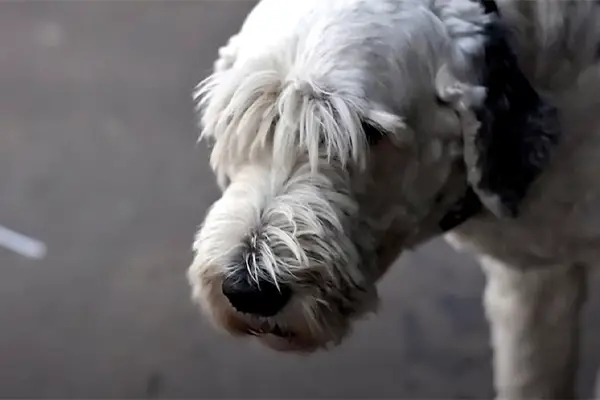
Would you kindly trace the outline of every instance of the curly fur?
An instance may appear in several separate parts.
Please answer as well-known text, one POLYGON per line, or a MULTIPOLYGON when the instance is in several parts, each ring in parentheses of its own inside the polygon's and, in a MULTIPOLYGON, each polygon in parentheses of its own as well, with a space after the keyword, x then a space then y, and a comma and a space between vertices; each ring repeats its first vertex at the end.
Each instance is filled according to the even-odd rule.
POLYGON ((342 342, 356 319, 377 308, 377 282, 401 252, 453 228, 446 238, 458 248, 470 250, 479 258, 489 280, 484 300, 495 353, 495 382, 499 398, 565 397, 572 394, 577 347, 577 317, 584 298, 585 272, 600 256, 600 187, 598 183, 600 133, 598 49, 600 45, 600 7, 597 2, 540 0, 536 1, 498 0, 497 14, 471 0, 262 0, 248 16, 241 29, 220 51, 212 74, 198 85, 195 92, 203 140, 212 143, 211 163, 223 193, 208 212, 194 243, 195 258, 187 273, 196 299, 218 326, 233 334, 252 335, 279 351, 312 351, 342 342), (237 312, 220 289, 223 281, 233 275, 292 289, 291 301, 275 316, 263 317, 237 312))

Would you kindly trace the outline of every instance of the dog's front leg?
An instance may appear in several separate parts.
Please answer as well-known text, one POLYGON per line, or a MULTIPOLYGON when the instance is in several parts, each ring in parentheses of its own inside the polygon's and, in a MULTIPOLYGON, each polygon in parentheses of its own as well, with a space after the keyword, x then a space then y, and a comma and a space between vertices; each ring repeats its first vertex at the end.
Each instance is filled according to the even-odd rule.
POLYGON ((480 261, 487 278, 484 299, 486 314, 490 324, 492 345, 494 352, 494 382, 498 399, 561 399, 574 397, 578 345, 579 315, 585 295, 585 271, 583 266, 557 266, 522 268, 509 266, 489 257, 482 257, 480 261))

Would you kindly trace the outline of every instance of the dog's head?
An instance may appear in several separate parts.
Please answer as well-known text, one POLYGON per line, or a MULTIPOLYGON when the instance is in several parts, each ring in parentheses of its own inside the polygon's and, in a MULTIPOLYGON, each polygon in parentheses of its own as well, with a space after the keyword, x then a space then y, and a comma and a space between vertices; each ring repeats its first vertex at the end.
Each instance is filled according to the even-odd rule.
POLYGON ((223 192, 209 211, 194 243, 195 257, 188 274, 194 296, 216 323, 234 335, 254 335, 271 347, 281 350, 310 351, 340 342, 350 330, 352 321, 377 307, 376 282, 400 253, 439 232, 438 221, 464 190, 463 140, 480 127, 473 109, 482 102, 484 90, 475 84, 473 65, 483 49, 485 16, 477 4, 466 0, 423 2, 410 0, 389 9, 364 2, 351 13, 325 9, 311 28, 311 18, 306 18, 296 38, 212 75, 197 88, 203 137, 212 142, 211 163, 223 192))

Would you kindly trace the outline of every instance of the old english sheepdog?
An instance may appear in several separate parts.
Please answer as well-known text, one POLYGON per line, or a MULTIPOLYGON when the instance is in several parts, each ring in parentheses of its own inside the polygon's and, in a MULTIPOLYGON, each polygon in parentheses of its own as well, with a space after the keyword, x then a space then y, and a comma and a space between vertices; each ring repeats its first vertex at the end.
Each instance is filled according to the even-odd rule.
POLYGON ((377 309, 377 283, 401 252, 442 234, 457 248, 469 250, 479 259, 488 279, 484 300, 494 351, 495 384, 499 399, 571 397, 577 361, 578 317, 585 295, 585 274, 600 258, 600 2, 580 0, 261 0, 250 13, 239 32, 221 48, 213 72, 195 91, 202 137, 212 145, 210 161, 223 195, 209 210, 194 242, 195 257, 188 273, 193 296, 216 325, 235 335, 250 335, 279 351, 309 352, 340 343, 358 317, 377 309))

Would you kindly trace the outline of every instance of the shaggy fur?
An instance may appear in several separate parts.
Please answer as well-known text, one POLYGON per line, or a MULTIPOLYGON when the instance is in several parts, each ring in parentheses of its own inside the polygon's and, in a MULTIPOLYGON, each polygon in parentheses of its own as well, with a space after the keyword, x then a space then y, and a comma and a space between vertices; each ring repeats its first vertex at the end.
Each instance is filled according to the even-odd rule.
POLYGON ((586 270, 600 260, 600 156, 599 70, 600 4, 591 1, 497 0, 498 12, 471 0, 263 0, 253 9, 240 30, 220 51, 212 74, 197 87, 196 95, 201 121, 201 138, 213 144, 210 162, 223 193, 207 214, 194 242, 195 258, 188 273, 194 297, 218 326, 235 335, 252 335, 275 349, 290 351, 312 351, 342 342, 356 319, 377 308, 377 282, 402 251, 443 233, 457 248, 469 250, 479 258, 488 278, 484 301, 495 352, 495 382, 499 398, 571 397, 577 352, 578 315, 583 302, 586 270), (241 309, 224 290, 226 281, 254 288, 254 295, 285 304, 268 315, 241 309))

